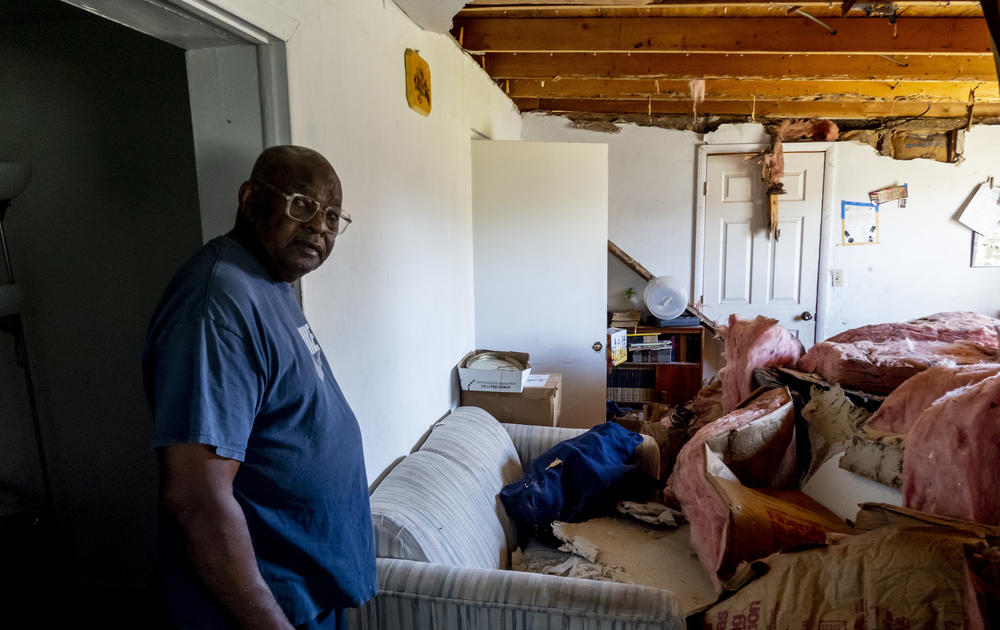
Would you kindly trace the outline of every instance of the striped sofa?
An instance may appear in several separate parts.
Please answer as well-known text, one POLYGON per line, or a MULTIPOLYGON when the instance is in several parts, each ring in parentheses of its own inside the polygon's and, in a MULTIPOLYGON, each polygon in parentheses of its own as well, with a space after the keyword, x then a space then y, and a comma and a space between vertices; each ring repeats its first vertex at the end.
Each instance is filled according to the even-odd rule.
MULTIPOLYGON (((460 407, 434 426, 424 442, 376 483, 370 498, 377 553, 379 594, 362 609, 351 611, 349 621, 352 628, 456 630, 498 629, 537 630, 681 630, 686 623, 674 593, 649 587, 509 571, 511 552, 516 545, 515 528, 497 496, 503 486, 522 477, 522 466, 557 443, 584 432, 578 429, 502 424, 480 408, 460 407)), ((658 448, 647 436, 639 449, 640 465, 651 471, 658 470, 658 448)))

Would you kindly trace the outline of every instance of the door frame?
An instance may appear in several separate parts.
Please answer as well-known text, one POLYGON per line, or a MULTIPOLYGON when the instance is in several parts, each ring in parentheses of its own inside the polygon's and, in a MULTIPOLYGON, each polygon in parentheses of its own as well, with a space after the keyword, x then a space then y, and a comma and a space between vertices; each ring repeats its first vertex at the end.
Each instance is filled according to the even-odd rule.
MULTIPOLYGON (((222 218, 217 210, 216 199, 234 199, 232 181, 242 181, 243 171, 236 175, 233 162, 217 159, 242 151, 241 157, 253 161, 262 148, 291 143, 290 105, 285 44, 295 33, 304 18, 298 10, 276 6, 272 0, 61 0, 66 3, 173 45, 185 51, 195 154, 196 177, 202 238, 204 242, 227 230, 231 222, 231 211, 222 218), (227 108, 233 108, 240 95, 257 92, 259 111, 259 136, 249 136, 239 130, 229 131, 226 125, 216 124, 227 117, 227 108), (224 91, 195 79, 218 70, 226 62, 212 55, 216 50, 232 64, 236 55, 245 62, 243 68, 255 66, 255 73, 235 73, 224 91)), ((301 284, 298 280, 292 285, 301 304, 301 284)))
MULTIPOLYGON (((262 148, 291 142, 290 110, 285 42, 293 36, 304 17, 275 5, 272 0, 61 0, 66 3, 173 45, 185 51, 203 240, 207 241, 221 232, 213 201, 219 198, 235 199, 231 184, 234 174, 219 166, 219 156, 230 156, 253 145, 253 155, 239 155, 244 159, 254 160, 262 148), (256 92, 260 131, 252 139, 241 130, 239 137, 226 136, 226 126, 219 124, 233 104, 225 99, 256 92), (234 55, 239 55, 240 68, 251 70, 232 75, 232 82, 222 90, 196 78, 233 64, 234 55), (222 62, 212 55, 212 51, 231 51, 222 62)), ((232 220, 228 213, 224 222, 227 230, 232 220)))
MULTIPOLYGON (((829 223, 834 211, 832 194, 834 178, 833 142, 802 142, 783 144, 784 153, 824 152, 824 172, 820 222, 820 246, 818 254, 816 322, 814 343, 826 338, 827 306, 830 294, 829 283, 822 280, 829 276, 829 223)), ((739 143, 735 144, 703 144, 698 146, 696 162, 693 288, 692 303, 699 305, 703 303, 706 214, 707 162, 709 155, 757 153, 767 150, 770 145, 765 143, 739 143)))

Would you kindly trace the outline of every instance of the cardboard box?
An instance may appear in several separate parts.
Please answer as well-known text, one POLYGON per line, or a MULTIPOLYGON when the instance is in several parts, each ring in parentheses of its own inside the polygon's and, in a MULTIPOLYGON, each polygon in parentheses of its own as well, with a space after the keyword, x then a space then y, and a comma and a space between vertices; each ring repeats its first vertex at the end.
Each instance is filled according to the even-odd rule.
POLYGON ((464 356, 458 365, 458 370, 461 390, 499 392, 521 392, 530 374, 531 369, 528 353, 508 351, 496 351, 481 349, 477 349, 464 356), (471 356, 483 352, 494 352, 501 355, 508 356, 526 366, 524 370, 487 370, 462 367, 471 356))
POLYGON ((616 328, 612 327, 607 329, 607 348, 609 363, 610 366, 616 366, 627 361, 627 331, 623 328, 616 328))
POLYGON ((557 426, 561 402, 561 375, 557 373, 547 374, 535 374, 530 376, 522 392, 518 393, 506 393, 462 390, 461 395, 461 405, 475 406, 484 409, 502 422, 550 426, 557 426))

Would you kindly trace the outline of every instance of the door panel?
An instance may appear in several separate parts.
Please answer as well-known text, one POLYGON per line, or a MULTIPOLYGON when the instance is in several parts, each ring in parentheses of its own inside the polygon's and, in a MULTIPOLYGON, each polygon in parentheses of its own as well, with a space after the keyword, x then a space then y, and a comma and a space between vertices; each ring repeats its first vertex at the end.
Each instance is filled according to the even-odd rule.
POLYGON ((747 319, 761 314, 776 319, 809 347, 814 342, 820 226, 822 209, 824 154, 820 152, 785 153, 784 195, 779 196, 779 238, 775 242, 768 233, 766 192, 757 160, 746 160, 744 155, 725 154, 707 156, 707 166, 703 293, 704 300, 703 311, 712 319, 724 324, 732 312, 747 319))
POLYGON ((721 254, 723 258, 720 268, 725 275, 722 290, 721 302, 729 304, 749 304, 751 297, 751 286, 752 233, 749 221, 733 220, 724 220, 722 231, 724 235, 724 244, 721 254))
POLYGON ((804 221, 802 217, 796 217, 786 220, 779 220, 780 232, 781 236, 777 242, 770 241, 772 252, 769 262, 771 269, 768 302, 772 304, 799 304, 801 300, 800 263, 802 256, 801 249, 804 221))
POLYGON ((561 372, 563 380, 561 426, 590 427, 604 421, 606 389, 605 351, 592 349, 595 342, 605 343, 607 298, 607 227, 608 173, 607 144, 472 141, 474 275, 476 342, 478 348, 529 352, 534 373, 561 372))

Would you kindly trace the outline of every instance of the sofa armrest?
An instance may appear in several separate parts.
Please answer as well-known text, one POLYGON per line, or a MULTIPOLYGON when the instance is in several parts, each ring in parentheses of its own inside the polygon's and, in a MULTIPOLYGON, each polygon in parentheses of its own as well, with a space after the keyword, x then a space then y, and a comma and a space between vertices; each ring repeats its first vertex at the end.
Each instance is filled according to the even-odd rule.
POLYGON ((389 630, 423 630, 529 628, 540 630, 572 628, 578 630, 684 630, 685 617, 673 592, 643 586, 501 570, 468 568, 396 559, 377 558, 379 594, 364 607, 349 612, 349 627, 354 628, 389 630))
MULTIPOLYGON (((529 462, 560 442, 577 436, 587 431, 583 429, 501 423, 510 435, 521 462, 522 467, 526 468, 529 462)), ((655 439, 648 435, 641 434, 643 441, 636 449, 637 461, 640 468, 652 477, 659 479, 660 475, 660 449, 655 439)))

